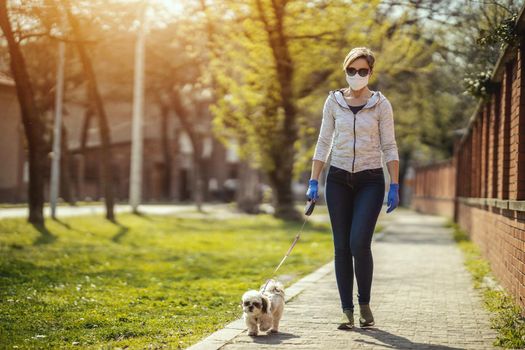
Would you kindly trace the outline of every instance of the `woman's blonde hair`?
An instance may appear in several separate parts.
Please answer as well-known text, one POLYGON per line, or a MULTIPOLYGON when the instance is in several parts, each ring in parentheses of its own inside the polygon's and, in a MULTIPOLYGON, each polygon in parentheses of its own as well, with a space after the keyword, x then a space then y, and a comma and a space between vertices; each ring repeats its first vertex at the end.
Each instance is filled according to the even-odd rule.
POLYGON ((365 58, 371 70, 373 70, 373 67, 375 62, 375 58, 373 53, 369 48, 365 47, 355 47, 348 53, 344 60, 343 65, 343 71, 345 71, 348 65, 352 63, 355 60, 359 58, 365 58))

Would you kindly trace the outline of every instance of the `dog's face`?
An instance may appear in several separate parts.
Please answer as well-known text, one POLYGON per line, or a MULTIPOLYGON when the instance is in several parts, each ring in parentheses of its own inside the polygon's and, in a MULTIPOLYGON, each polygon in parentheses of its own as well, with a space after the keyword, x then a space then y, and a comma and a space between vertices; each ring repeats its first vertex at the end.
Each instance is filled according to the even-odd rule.
POLYGON ((242 297, 242 303, 243 311, 248 314, 255 315, 262 313, 266 313, 267 311, 268 303, 266 299, 259 292, 254 290, 251 290, 244 293, 242 297))

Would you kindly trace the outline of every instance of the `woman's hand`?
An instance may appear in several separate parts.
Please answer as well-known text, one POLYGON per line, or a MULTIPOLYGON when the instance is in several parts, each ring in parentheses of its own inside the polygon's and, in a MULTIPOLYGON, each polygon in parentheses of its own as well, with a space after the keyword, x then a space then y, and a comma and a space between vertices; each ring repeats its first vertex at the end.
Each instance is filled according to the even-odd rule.
POLYGON ((312 179, 310 179, 309 182, 309 186, 307 191, 306 194, 308 198, 309 199, 314 201, 318 199, 319 198, 318 193, 318 180, 312 179))
POLYGON ((392 211, 398 206, 399 202, 399 196, 398 192, 399 188, 399 184, 395 183, 390 183, 387 202, 387 209, 386 213, 390 213, 392 211))

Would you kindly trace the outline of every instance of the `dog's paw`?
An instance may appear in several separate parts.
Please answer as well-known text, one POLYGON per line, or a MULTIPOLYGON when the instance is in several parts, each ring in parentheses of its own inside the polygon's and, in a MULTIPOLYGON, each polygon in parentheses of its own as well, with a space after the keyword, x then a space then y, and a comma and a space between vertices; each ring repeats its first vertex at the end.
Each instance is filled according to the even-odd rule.
POLYGON ((277 329, 273 329, 273 327, 270 331, 270 333, 278 333, 278 330, 277 329))
POLYGON ((258 332, 257 334, 257 331, 249 331, 248 334, 250 336, 257 336, 258 332))

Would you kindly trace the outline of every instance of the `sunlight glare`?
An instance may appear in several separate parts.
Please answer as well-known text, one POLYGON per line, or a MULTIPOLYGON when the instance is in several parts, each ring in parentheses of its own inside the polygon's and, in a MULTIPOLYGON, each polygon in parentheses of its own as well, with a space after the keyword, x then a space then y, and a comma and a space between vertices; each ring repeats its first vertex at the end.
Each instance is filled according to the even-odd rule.
MULTIPOLYGON (((164 8, 170 13, 175 15, 179 15, 183 13, 184 11, 184 1, 182 0, 146 0, 150 5, 159 5, 164 8)), ((124 1, 122 2, 135 3, 139 3, 145 0, 122 0, 124 1)))
POLYGON ((151 0, 159 3, 163 5, 171 12, 175 14, 181 14, 184 10, 184 6, 181 0, 151 0))

